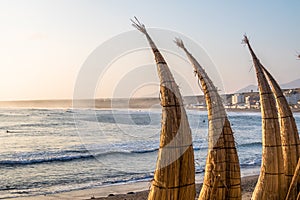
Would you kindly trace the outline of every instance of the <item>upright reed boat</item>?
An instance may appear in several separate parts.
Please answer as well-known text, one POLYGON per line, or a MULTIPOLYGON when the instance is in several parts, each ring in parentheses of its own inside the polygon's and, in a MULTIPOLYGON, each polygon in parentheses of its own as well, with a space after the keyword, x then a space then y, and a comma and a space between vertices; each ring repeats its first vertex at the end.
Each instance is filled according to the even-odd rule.
POLYGON ((149 43, 154 55, 157 67, 157 70, 160 81, 161 104, 162 108, 162 118, 161 127, 160 144, 156 168, 150 191, 148 196, 148 200, 194 200, 196 195, 195 192, 195 172, 194 155, 192 143, 192 137, 191 132, 183 102, 178 86, 175 82, 173 77, 167 64, 160 52, 147 32, 145 26, 142 24, 135 18, 132 25, 145 35, 149 43))
POLYGON ((202 89, 204 93, 207 105, 209 126, 209 145, 208 154, 206 162, 204 182, 199 196, 199 200, 236 200, 241 199, 241 184, 240 167, 232 129, 222 102, 222 99, 218 93, 217 89, 203 68, 187 49, 184 45, 182 40, 176 38, 175 43, 184 50, 188 58, 192 64, 195 72, 200 80, 202 89))
MULTIPOLYGON (((291 182, 299 157, 299 138, 297 128, 292 113, 286 100, 278 84, 272 76, 260 62, 253 50, 248 39, 245 35, 243 41, 247 45, 251 54, 256 72, 257 76, 260 95, 262 118, 262 146, 263 144, 262 160, 260 176, 252 196, 253 200, 260 199, 264 200, 271 199, 279 199, 277 200, 285 199, 287 194, 288 188, 291 182), (272 91, 268 83, 267 79, 268 78, 269 82, 272 87, 272 91)), ((292 200, 297 198, 297 192, 294 192, 292 200)))

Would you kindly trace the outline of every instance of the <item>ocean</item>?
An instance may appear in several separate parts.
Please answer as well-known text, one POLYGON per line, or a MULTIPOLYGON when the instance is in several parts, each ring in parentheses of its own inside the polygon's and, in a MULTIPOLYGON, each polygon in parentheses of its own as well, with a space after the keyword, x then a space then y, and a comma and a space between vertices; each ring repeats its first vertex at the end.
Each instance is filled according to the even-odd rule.
MULTIPOLYGON (((80 110, 60 109, 0 109, 0 199, 6 199, 24 196, 44 195, 63 192, 98 187, 109 185, 152 180, 158 152, 161 115, 160 109, 130 110, 123 109, 113 110, 100 110, 84 109, 80 110)), ((229 112, 228 114, 235 137, 243 176, 254 174, 258 174, 261 161, 261 116, 259 112, 229 112)), ((193 142, 197 177, 200 182, 203 176, 208 145, 207 140, 207 113, 203 111, 189 110, 187 112, 193 136, 193 142)), ((298 127, 300 127, 300 113, 294 114, 298 127)))

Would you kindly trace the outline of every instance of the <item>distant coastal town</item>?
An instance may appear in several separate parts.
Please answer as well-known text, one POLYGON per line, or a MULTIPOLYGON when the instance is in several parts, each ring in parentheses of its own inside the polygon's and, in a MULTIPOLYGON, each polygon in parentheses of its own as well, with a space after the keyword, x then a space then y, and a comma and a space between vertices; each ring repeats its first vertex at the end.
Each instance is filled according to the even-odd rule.
MULTIPOLYGON (((222 95, 224 102, 225 108, 230 109, 260 109, 260 99, 259 92, 255 92, 252 90, 248 92, 229 94, 222 95)), ((283 92, 284 96, 285 96, 288 103, 293 110, 300 110, 300 88, 295 88, 293 89, 284 89, 283 92)), ((197 108, 202 109, 206 108, 206 105, 205 100, 203 96, 198 96, 198 103, 193 104, 193 103, 187 105, 188 108, 192 108, 196 109, 197 108)))

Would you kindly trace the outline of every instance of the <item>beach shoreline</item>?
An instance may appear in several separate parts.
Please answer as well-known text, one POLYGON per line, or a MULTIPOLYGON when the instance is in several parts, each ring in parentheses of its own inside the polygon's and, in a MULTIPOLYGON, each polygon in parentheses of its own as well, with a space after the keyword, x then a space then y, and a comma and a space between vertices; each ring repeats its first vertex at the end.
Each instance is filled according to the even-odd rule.
MULTIPOLYGON (((150 181, 143 181, 131 183, 110 185, 94 188, 78 190, 53 194, 24 197, 19 197, 15 199, 19 200, 52 200, 56 199, 67 200, 86 200, 90 199, 103 200, 146 200, 147 198, 150 187, 150 181)), ((250 200, 253 191, 255 186, 258 179, 258 175, 251 175, 242 177, 242 200, 250 200)), ((196 183, 197 198, 201 187, 203 183, 196 183)))
MULTIPOLYGON (((86 100, 74 101, 70 99, 60 100, 40 100, 6 101, 0 101, 0 108, 3 109, 89 109, 102 110, 125 109, 135 110, 156 109, 161 109, 160 103, 158 98, 151 98, 147 99, 115 99, 117 100, 106 99, 86 100)), ((224 109, 228 112, 261 112, 260 108, 237 108, 232 107, 224 109)), ((207 107, 193 107, 189 106, 189 103, 185 103, 186 110, 190 110, 207 111, 207 107)), ((300 113, 300 108, 291 107, 292 112, 296 113, 300 113)))

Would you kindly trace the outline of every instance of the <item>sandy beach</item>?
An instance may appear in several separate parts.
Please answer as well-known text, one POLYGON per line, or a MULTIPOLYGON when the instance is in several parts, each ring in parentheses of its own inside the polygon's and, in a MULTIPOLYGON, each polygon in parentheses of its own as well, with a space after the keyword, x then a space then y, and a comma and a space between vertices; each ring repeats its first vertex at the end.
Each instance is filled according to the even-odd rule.
MULTIPOLYGON (((69 192, 60 193, 48 195, 17 198, 19 200, 52 200, 56 199, 67 200, 85 200, 89 199, 106 200, 147 200, 148 191, 150 186, 150 182, 138 182, 134 183, 124 184, 108 186, 97 188, 81 190, 69 192)), ((253 191, 259 175, 254 175, 252 176, 247 176, 242 178, 242 200, 251 200, 251 195, 253 191)), ((196 183, 197 198, 199 192, 202 185, 201 183, 196 183)))

